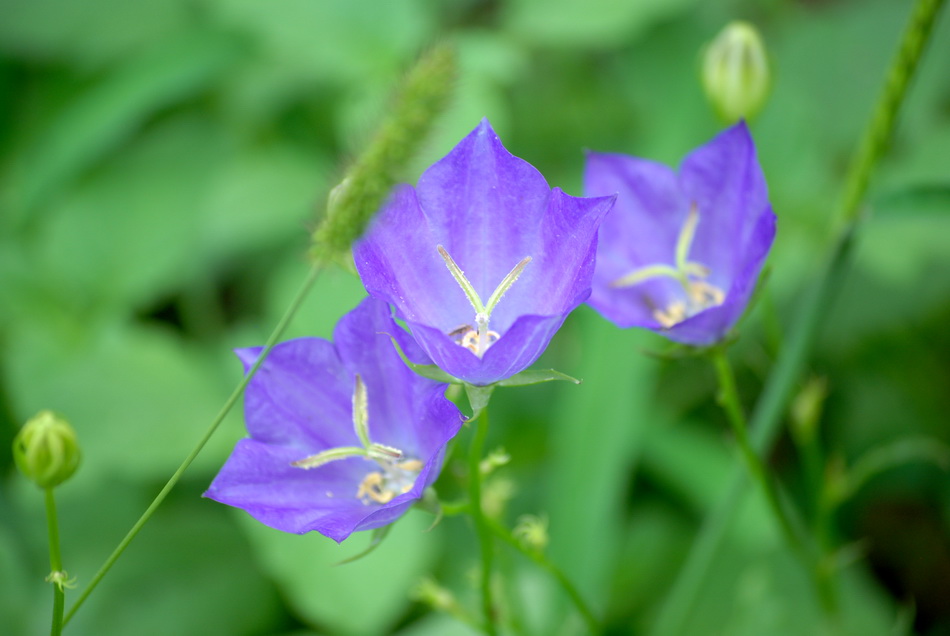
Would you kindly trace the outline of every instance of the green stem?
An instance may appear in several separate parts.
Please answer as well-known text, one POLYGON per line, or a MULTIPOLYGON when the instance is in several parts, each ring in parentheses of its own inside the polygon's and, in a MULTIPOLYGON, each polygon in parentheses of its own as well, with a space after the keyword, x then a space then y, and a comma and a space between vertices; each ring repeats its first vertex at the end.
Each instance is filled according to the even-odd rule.
POLYGON ((929 38, 937 15, 945 0, 918 0, 902 39, 900 46, 886 77, 885 84, 872 117, 850 166, 848 177, 838 213, 838 218, 845 223, 853 221, 858 217, 871 175, 878 161, 886 149, 895 125, 895 121, 906 94, 908 85, 913 76, 925 45, 929 38))
POLYGON ((316 280, 322 268, 322 261, 313 266, 294 299, 268 339, 260 356, 229 397, 202 437, 145 511, 103 564, 66 615, 64 625, 68 623, 110 569, 175 486, 239 399, 247 385, 260 367, 289 324, 316 280))
MULTIPOLYGON (((760 453, 771 446, 816 338, 819 325, 824 322, 830 304, 840 286, 850 258, 855 225, 871 174, 891 134, 896 117, 943 0, 919 0, 891 67, 874 116, 864 134, 863 141, 852 160, 838 216, 842 221, 828 258, 815 283, 807 287, 789 337, 757 403, 751 422, 753 447, 760 453)), ((746 482, 742 474, 736 474, 727 495, 706 520, 686 562, 661 609, 653 631, 655 635, 675 635, 683 633, 686 619, 691 615, 707 579, 716 553, 724 543, 730 520, 741 501, 746 482)))
POLYGON ((59 577, 64 577, 60 547, 57 513, 53 488, 45 488, 45 502, 49 540, 49 550, 52 584, 53 582, 53 607, 51 629, 51 636, 59 636, 62 632, 64 623, 63 616, 65 603, 64 594, 64 581, 59 577))
POLYGON ((715 347, 710 354, 716 370, 719 387, 719 401, 727 415, 730 424, 751 476, 760 486, 788 544, 794 551, 802 550, 802 543, 791 522, 785 508, 779 498, 775 486, 758 454, 752 447, 748 434, 748 425, 740 401, 733 371, 724 347, 715 347))
POLYGON ((589 635, 602 633, 603 629, 598 620, 577 589, 560 569, 541 552, 527 549, 507 528, 494 519, 484 518, 491 531, 503 541, 507 543, 534 562, 553 576, 570 598, 582 616, 587 626, 589 635))
POLYGON ((491 579, 493 559, 493 548, 488 521, 483 512, 481 497, 482 476, 480 466, 488 429, 487 406, 481 409, 476 420, 476 427, 470 449, 469 462, 469 484, 470 510, 478 537, 481 557, 481 568, 480 589, 484 631, 491 636, 497 634, 491 588, 491 579))

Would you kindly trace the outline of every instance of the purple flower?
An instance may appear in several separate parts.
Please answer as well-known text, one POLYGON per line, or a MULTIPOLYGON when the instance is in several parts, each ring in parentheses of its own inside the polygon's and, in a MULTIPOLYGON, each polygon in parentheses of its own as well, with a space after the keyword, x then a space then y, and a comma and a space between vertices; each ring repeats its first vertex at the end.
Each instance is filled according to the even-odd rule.
MULTIPOLYGON (((425 358, 406 333, 393 322, 387 304, 368 298, 337 323, 333 343, 317 338, 301 338, 276 345, 249 385, 245 397, 245 420, 250 437, 240 440, 204 496, 243 509, 264 524, 283 531, 301 534, 314 530, 340 543, 355 531, 381 527, 398 519, 439 476, 446 443, 457 433, 463 421, 457 408, 444 397, 445 385, 417 376, 402 362, 389 337, 393 336, 411 359, 425 358)), ((246 370, 252 366, 262 349, 258 347, 236 351, 246 370)))
POLYGON ((404 184, 396 189, 363 239, 354 246, 355 263, 369 294, 392 303, 424 351, 446 372, 473 385, 491 384, 524 370, 539 357, 568 314, 589 296, 595 256, 597 230, 614 197, 576 198, 550 188, 539 172, 528 163, 508 153, 486 119, 477 128, 422 175, 416 188, 404 184))
POLYGON ((619 193, 616 205, 602 226, 589 304, 620 327, 643 327, 659 331, 674 341, 697 346, 711 345, 722 339, 743 313, 775 235, 775 218, 767 197, 767 188, 751 136, 742 121, 687 155, 678 173, 663 164, 624 155, 589 153, 585 174, 585 190, 588 195, 619 193))

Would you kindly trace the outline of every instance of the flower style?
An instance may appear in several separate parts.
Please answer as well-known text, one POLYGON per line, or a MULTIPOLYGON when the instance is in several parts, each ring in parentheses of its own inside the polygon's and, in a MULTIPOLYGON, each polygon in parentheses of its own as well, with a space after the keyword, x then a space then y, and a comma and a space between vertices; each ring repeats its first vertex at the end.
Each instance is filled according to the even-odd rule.
MULTIPOLYGON (((457 408, 444 397, 445 385, 417 376, 403 363, 389 338, 395 337, 410 359, 425 358, 408 335, 393 322, 387 304, 368 298, 337 323, 333 343, 317 338, 301 338, 276 345, 249 385, 245 397, 245 419, 250 438, 241 439, 204 496, 243 509, 264 524, 283 531, 301 534, 315 530, 340 543, 355 531, 377 528, 393 522, 407 511, 439 476, 446 443, 459 431, 463 419, 457 408)), ((257 347, 236 351, 248 371, 263 348, 257 347)))
POLYGON ((588 196, 619 192, 616 207, 602 224, 590 305, 620 327, 643 327, 659 331, 674 341, 696 346, 708 346, 721 340, 743 313, 774 238, 776 220, 768 200, 766 181, 757 160, 753 141, 744 122, 739 122, 685 157, 678 173, 663 164, 624 155, 589 153, 585 174, 585 189, 588 196))
POLYGON ((355 264, 369 293, 394 305, 398 316, 406 321, 416 341, 438 366, 453 376, 473 385, 489 385, 524 370, 539 357, 568 314, 589 296, 598 228, 614 197, 582 198, 567 195, 557 188, 551 189, 539 172, 528 163, 508 153, 486 119, 479 126, 421 176, 417 188, 407 185, 397 187, 363 239, 354 246, 355 264))

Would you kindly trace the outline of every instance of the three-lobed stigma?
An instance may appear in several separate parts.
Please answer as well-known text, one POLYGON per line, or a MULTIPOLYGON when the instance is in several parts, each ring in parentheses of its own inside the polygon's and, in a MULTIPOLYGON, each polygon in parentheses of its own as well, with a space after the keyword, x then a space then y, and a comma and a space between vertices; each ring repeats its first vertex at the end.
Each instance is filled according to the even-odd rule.
POLYGON ((470 350, 478 357, 482 357, 489 347, 499 340, 502 335, 488 328, 491 313, 511 286, 517 281, 527 264, 532 260, 532 256, 527 256, 514 266, 493 291, 486 304, 483 302, 474 287, 449 253, 441 244, 437 248, 448 269, 467 297, 475 312, 475 328, 467 324, 450 331, 447 335, 459 345, 470 350))
POLYGON ((684 296, 669 303, 664 307, 653 307, 652 316, 663 328, 668 329, 706 309, 721 305, 725 300, 725 292, 720 288, 708 282, 711 268, 688 259, 699 218, 697 206, 693 202, 678 236, 675 251, 675 265, 655 264, 642 267, 612 282, 612 287, 631 287, 650 279, 661 277, 670 277, 680 282, 684 296))
MULTIPOLYGON (((377 470, 369 471, 359 484, 355 496, 367 505, 372 503, 383 504, 388 503, 398 496, 411 490, 424 465, 422 461, 414 458, 407 458, 404 452, 397 448, 371 441, 369 429, 368 393, 360 375, 356 374, 352 403, 354 431, 363 446, 339 447, 328 449, 291 463, 293 467, 305 469, 317 468, 331 462, 354 457, 360 457, 372 462, 377 470)), ((326 491, 326 497, 333 497, 332 492, 326 491)))

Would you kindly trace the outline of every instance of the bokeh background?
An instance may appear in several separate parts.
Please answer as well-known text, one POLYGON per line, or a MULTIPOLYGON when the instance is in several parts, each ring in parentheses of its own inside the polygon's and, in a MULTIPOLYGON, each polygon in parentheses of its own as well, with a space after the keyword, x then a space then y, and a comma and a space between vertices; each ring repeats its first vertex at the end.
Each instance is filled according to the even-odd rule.
MULTIPOLYGON (((84 585, 195 443, 241 375, 230 349, 262 343, 306 273, 308 241, 328 191, 367 138, 403 72, 429 44, 446 39, 459 47, 461 66, 455 97, 406 179, 412 181, 487 115, 510 151, 532 163, 555 185, 579 196, 584 149, 630 153, 674 164, 720 129, 697 80, 702 47, 732 18, 751 19, 763 33, 772 61, 772 98, 752 127, 779 222, 767 293, 744 323, 733 353, 744 401, 751 410, 801 297, 826 253, 847 161, 867 118, 912 3, 904 0, 627 0, 1 0, 0 22, 0 633, 43 634, 48 628, 50 598, 42 494, 15 473, 8 447, 19 425, 40 409, 53 408, 71 419, 81 439, 85 463, 58 492, 66 569, 84 585)), ((903 113, 897 135, 871 186, 867 218, 846 284, 828 308, 807 376, 825 382, 827 396, 817 430, 830 476, 857 465, 873 468, 831 517, 830 543, 848 547, 841 577, 844 634, 950 634, 950 496, 943 444, 950 440, 950 16, 943 15, 903 113)), ((571 316, 542 361, 585 382, 496 392, 490 446, 504 445, 513 461, 493 475, 487 492, 508 524, 527 512, 548 516, 550 551, 617 634, 652 634, 697 531, 741 465, 715 400, 712 368, 701 359, 656 357, 667 345, 655 334, 617 330, 585 306, 571 316)), ((473 604, 476 543, 468 522, 452 517, 426 534, 431 517, 413 511, 374 554, 348 566, 331 565, 365 547, 369 537, 356 535, 340 547, 319 535, 287 536, 255 523, 245 514, 199 497, 244 429, 237 408, 178 487, 66 631, 93 635, 468 634, 471 630, 413 599, 412 589, 426 575, 473 604)), ((753 495, 744 502, 679 634, 829 634, 803 570, 783 545, 761 502, 753 495)), ((501 588, 514 634, 574 634, 582 626, 543 572, 514 552, 500 548, 501 588)), ((357 278, 342 269, 325 273, 287 334, 329 336, 333 325, 364 293, 357 278)), ((768 460, 800 508, 813 511, 817 494, 793 438, 784 433, 768 460)), ((446 490, 463 471, 453 456, 445 469, 446 490)))

